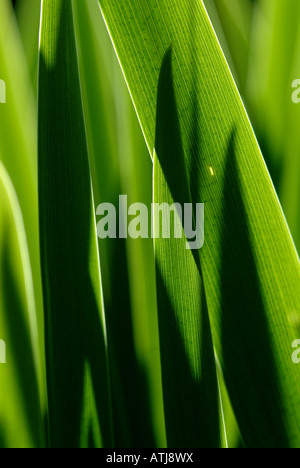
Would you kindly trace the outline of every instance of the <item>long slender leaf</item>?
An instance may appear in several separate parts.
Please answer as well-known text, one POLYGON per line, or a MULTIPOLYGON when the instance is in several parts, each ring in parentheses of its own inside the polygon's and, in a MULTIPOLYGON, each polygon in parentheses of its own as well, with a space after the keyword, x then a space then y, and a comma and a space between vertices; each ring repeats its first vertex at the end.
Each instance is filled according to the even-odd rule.
POLYGON ((37 116, 35 107, 36 103, 31 85, 24 53, 20 39, 15 17, 9 0, 2 0, 0 4, 0 77, 6 84, 6 104, 1 104, 0 121, 0 158, 8 172, 16 191, 21 208, 25 226, 34 283, 34 289, 39 332, 41 358, 43 359, 44 351, 42 290, 40 268, 38 232, 37 172, 36 142, 37 136, 36 128, 37 116))
MULTIPOLYGON (((160 237, 154 241, 157 266, 157 287, 163 385, 168 447, 189 447, 218 448, 221 442, 219 409, 219 395, 213 346, 198 251, 193 255, 193 250, 186 250, 187 241, 183 231, 182 239, 163 239, 160 224, 160 237)), ((161 69, 158 88, 157 109, 156 140, 154 162, 154 203, 173 205, 180 202, 182 208, 191 201, 186 169, 172 76, 172 48, 166 52, 161 69), (172 198, 175 192, 177 199, 172 198)), ((174 219, 182 233, 183 227, 177 213, 174 213, 174 219)), ((162 219, 162 223, 168 223, 169 219, 162 219)))
POLYGON ((120 0, 100 0, 100 5, 126 78, 151 154, 154 147, 155 129, 156 95, 160 66, 164 53, 172 41, 174 49, 174 77, 186 162, 193 201, 206 203, 206 243, 201 252, 201 265, 214 343, 244 442, 248 447, 295 447, 300 445, 300 368, 293 365, 291 358, 291 343, 297 338, 296 331, 287 318, 300 310, 300 273, 299 260, 284 217, 252 129, 239 95, 202 3, 197 1, 148 0, 144 2, 120 0))
MULTIPOLYGON (((99 241, 107 326, 108 352, 112 385, 115 442, 118 447, 164 447, 165 443, 156 306, 155 281, 155 270, 152 239, 137 239, 107 239, 99 241)), ((119 193, 127 193, 129 202, 142 201, 151 205, 152 189, 151 164, 149 158, 140 158, 147 150, 113 49, 104 24, 99 23, 101 16, 97 0, 77 1, 74 4, 75 27, 88 143, 96 205, 102 202, 110 202, 118 206, 119 193)))
MULTIPOLYGON (((134 434, 140 433, 136 440, 148 442, 146 446, 164 448, 166 444, 162 391, 160 354, 159 347, 158 324, 156 302, 155 263, 152 239, 133 239, 129 237, 126 241, 126 252, 132 323, 132 338, 137 365, 138 377, 136 392, 139 392, 139 405, 136 404, 137 398, 131 387, 129 392, 132 396, 131 408, 137 407, 138 417, 132 418, 132 408, 129 417, 135 427, 134 434)), ((117 113, 121 190, 128 195, 128 201, 144 203, 151 213, 152 189, 152 181, 151 160, 147 156, 147 149, 119 67, 116 62, 116 79, 115 94, 117 113), (120 84, 120 78, 122 82, 122 88, 120 84)))
POLYGON ((96 234, 96 227, 81 99, 73 19, 73 2, 69 0, 44 0, 42 7, 39 77, 39 196, 41 251, 45 311, 48 393, 49 401, 50 443, 51 447, 112 446, 112 435, 109 387, 106 352, 106 337, 96 234))
POLYGON ((13 185, 2 163, 0 161, 0 338, 5 344, 0 348, 5 354, 1 354, 0 375, 0 447, 17 448, 41 447, 45 441, 42 420, 41 398, 42 384, 37 329, 37 324, 32 277, 25 231, 20 208, 13 185))

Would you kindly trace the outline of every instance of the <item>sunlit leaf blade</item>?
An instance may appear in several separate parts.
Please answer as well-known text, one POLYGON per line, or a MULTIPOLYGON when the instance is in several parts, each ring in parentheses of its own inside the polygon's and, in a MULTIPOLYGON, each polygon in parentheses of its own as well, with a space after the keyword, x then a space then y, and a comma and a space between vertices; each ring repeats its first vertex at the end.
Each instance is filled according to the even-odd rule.
POLYGON ((20 208, 13 185, 2 163, 0 161, 0 341, 0 447, 11 448, 41 447, 44 443, 44 438, 40 397, 41 383, 41 372, 38 348, 38 342, 36 316, 31 270, 25 232, 20 208))
POLYGON ((45 313, 48 395, 49 399, 50 441, 51 447, 112 446, 110 404, 106 351, 106 338, 96 234, 96 227, 81 99, 73 21, 72 0, 44 0, 42 7, 39 66, 39 199, 41 252, 45 313))
MULTIPOLYGON (((159 349, 158 340, 155 286, 155 269, 152 239, 101 239, 99 243, 107 327, 108 352, 110 372, 114 422, 115 442, 117 447, 164 447, 165 443, 159 349)), ((74 5, 75 29, 88 144, 96 207, 101 202, 110 202, 118 206, 120 193, 127 193, 129 202, 144 201, 150 208, 152 196, 152 175, 150 158, 140 156, 147 151, 112 45, 101 17, 97 0, 75 0, 74 5)))
POLYGON ((172 41, 174 50, 174 77, 183 143, 193 202, 205 202, 206 241, 201 253, 201 265, 214 343, 244 442, 250 447, 300 447, 300 367, 293 364, 291 358, 292 351, 291 344, 298 337, 292 318, 300 311, 300 275, 299 260, 284 217, 243 105, 202 3, 197 1, 148 0, 144 2, 120 0, 100 0, 102 11, 117 52, 151 153, 154 146, 155 130, 156 95, 160 66, 165 51, 172 41))
POLYGON ((225 384, 223 376, 218 366, 217 370, 218 372, 218 378, 220 390, 220 396, 222 404, 222 414, 221 412, 222 419, 222 423, 225 429, 224 433, 223 447, 235 448, 239 448, 242 446, 242 442, 240 432, 236 420, 232 407, 225 384))
MULTIPOLYGON (((168 212, 162 218, 160 227, 155 226, 161 236, 155 240, 158 309, 165 415, 168 447, 186 447, 219 448, 221 440, 219 422, 219 395, 213 346, 201 271, 198 250, 186 250, 187 239, 184 234, 182 223, 177 212, 173 216, 182 234, 182 239, 162 239, 162 225, 169 223, 168 212)), ((172 48, 166 52, 161 69, 158 87, 157 108, 156 137, 154 160, 154 203, 172 205, 179 202, 182 208, 192 200, 189 189, 172 76, 172 48)))
POLYGON ((33 278, 35 288, 34 289, 39 331, 41 357, 43 358, 44 349, 43 340, 43 317, 42 290, 40 274, 40 268, 38 230, 37 176, 37 152, 36 147, 37 133, 36 129, 37 115, 35 107, 36 103, 31 85, 24 53, 11 3, 7 0, 1 0, 0 5, 0 79, 5 81, 6 89, 6 104, 0 104, 0 158, 7 170, 15 188, 22 212, 27 238, 33 278))

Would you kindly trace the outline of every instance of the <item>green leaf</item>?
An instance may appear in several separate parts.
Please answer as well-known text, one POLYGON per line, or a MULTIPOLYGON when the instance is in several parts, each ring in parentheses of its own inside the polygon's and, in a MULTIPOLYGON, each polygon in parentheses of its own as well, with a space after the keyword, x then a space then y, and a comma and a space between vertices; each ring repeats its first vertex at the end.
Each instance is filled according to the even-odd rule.
POLYGON ((40 394, 42 387, 41 371, 38 346, 37 326, 32 277, 25 231, 20 208, 13 185, 2 163, 0 161, 0 202, 1 206, 0 215, 0 338, 1 342, 0 367, 0 447, 11 448, 26 448, 41 447, 44 443, 40 394))
MULTIPOLYGON (((105 307, 107 322, 107 335, 114 422, 115 440, 117 447, 165 447, 165 437, 162 396, 155 285, 155 267, 152 239, 101 239, 99 243, 105 307)), ((140 155, 148 152, 111 43, 101 16, 97 0, 76 0, 74 6, 75 30, 89 152, 96 206, 102 202, 109 202, 118 207, 119 194, 127 193, 129 203, 139 200, 150 206, 152 197, 152 176, 150 159, 140 155)))
POLYGON ((300 314, 300 264, 291 236, 247 115, 202 3, 194 1, 148 0, 144 2, 120 0, 100 0, 101 7, 136 108, 150 152, 154 149, 156 98, 160 66, 166 50, 172 41, 174 52, 174 78, 186 165, 193 202, 204 202, 206 207, 205 229, 206 241, 200 255, 206 297, 211 323, 214 344, 245 445, 251 447, 295 447, 300 445, 300 367, 293 365, 291 344, 297 337, 297 329, 293 326, 292 317, 300 314))
POLYGON ((36 147, 37 133, 36 127, 37 121, 36 102, 31 85, 24 53, 11 3, 9 0, 2 0, 0 4, 0 79, 4 80, 6 85, 6 104, 0 104, 0 158, 7 170, 15 188, 23 216, 28 245, 34 285, 34 289, 38 323, 40 345, 40 353, 43 361, 44 349, 43 314, 42 292, 39 251, 38 224, 37 177, 37 151, 36 147))
MULTIPOLYGON (((163 224, 170 223, 169 213, 165 212, 159 230, 160 237, 155 240, 155 247, 157 279, 157 295, 165 413, 168 447, 186 447, 219 448, 221 440, 219 422, 219 394, 213 346, 198 251, 186 250, 187 240, 183 230, 182 223, 177 212, 173 214, 174 221, 183 235, 181 239, 165 239, 161 237, 163 224)), ((172 76, 172 48, 165 55, 161 69, 158 87, 157 108, 156 139, 154 162, 154 203, 160 205, 165 203, 172 207, 174 203, 180 203, 182 210, 186 203, 192 203, 189 189, 172 76)))
POLYGON ((39 203, 42 269, 45 311, 48 396, 49 400, 50 441, 51 447, 113 446, 112 436, 109 386, 106 352, 106 336, 96 232, 96 226, 81 98, 73 20, 72 0, 43 0, 41 21, 39 68, 39 203))

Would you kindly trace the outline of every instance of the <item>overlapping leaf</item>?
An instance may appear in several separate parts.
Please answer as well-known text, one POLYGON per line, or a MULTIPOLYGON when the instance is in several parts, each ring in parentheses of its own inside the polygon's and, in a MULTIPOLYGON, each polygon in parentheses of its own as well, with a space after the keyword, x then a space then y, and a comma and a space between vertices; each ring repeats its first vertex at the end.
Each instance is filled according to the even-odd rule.
MULTIPOLYGON (((156 95, 160 66, 165 52, 172 41, 174 52, 174 77, 186 164, 193 201, 206 203, 206 243, 201 252, 201 263, 205 290, 215 346, 245 445, 253 447, 294 447, 300 445, 300 395, 298 391, 300 379, 300 369, 293 364, 291 358, 291 344, 297 336, 297 330, 293 326, 292 317, 300 311, 300 270, 298 257, 275 192, 243 105, 202 3, 195 1, 148 0, 144 2, 120 0, 100 0, 100 5, 128 84, 151 154, 154 146, 155 130, 156 95)), ((175 190, 173 199, 178 198, 175 190)))
POLYGON ((160 237, 155 239, 155 249, 157 280, 157 293, 164 401, 168 447, 188 447, 219 448, 221 441, 218 386, 213 346, 198 251, 186 249, 187 240, 183 228, 184 207, 191 203, 191 199, 186 170, 172 76, 172 48, 166 52, 161 69, 158 88, 157 107, 156 139, 154 159, 154 203, 163 207, 165 203, 170 207, 180 204, 173 213, 173 221, 168 210, 164 212, 158 226, 154 226, 160 237), (183 237, 164 239, 161 231, 171 224, 175 227, 173 232, 180 230, 183 237))
MULTIPOLYGON (((150 447, 156 446, 165 447, 165 441, 157 323, 155 285, 155 269, 152 239, 100 239, 101 265, 106 316, 107 320, 108 349, 113 407, 115 439, 117 446, 150 447)), ((148 154, 118 63, 99 10, 97 0, 77 0, 74 4, 75 29, 88 144, 96 206, 102 202, 111 202, 117 207, 119 203, 119 194, 126 192, 129 204, 138 200, 150 206, 152 194, 151 160, 140 155, 148 154)))
POLYGON ((2 163, 0 163, 0 338, 1 342, 0 369, 0 448, 33 447, 41 447, 45 442, 41 403, 42 387, 41 371, 38 344, 37 325, 32 277, 25 231, 20 208, 13 185, 2 163))
POLYGON ((39 200, 41 251, 45 312, 48 393, 49 401, 50 441, 51 447, 113 446, 111 421, 109 383, 106 353, 106 336, 100 276, 95 217, 81 98, 73 20, 73 5, 71 0, 44 0, 42 7, 39 77, 39 200))
POLYGON ((0 159, 5 166, 14 185, 21 208, 25 227, 34 282, 34 290, 38 321, 41 358, 43 359, 44 348, 43 343, 43 319, 42 292, 40 270, 38 229, 37 176, 36 137, 37 139, 36 124, 37 120, 36 103, 30 81, 24 53, 11 3, 7 0, 2 0, 0 4, 0 79, 5 81, 6 89, 6 104, 0 104, 0 159))

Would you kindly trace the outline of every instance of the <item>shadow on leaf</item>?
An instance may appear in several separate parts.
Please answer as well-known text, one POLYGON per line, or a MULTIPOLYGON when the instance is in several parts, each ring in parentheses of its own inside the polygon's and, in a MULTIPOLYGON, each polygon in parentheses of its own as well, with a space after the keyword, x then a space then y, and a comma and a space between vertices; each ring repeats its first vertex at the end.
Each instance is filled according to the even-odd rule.
POLYGON ((235 150, 236 133, 234 128, 229 139, 226 160, 223 201, 222 260, 221 285, 222 289, 222 340, 223 370, 228 390, 240 427, 242 435, 247 434, 246 445, 252 447, 289 447, 284 419, 281 418, 282 397, 278 382, 277 370, 273 355, 271 338, 265 313, 265 308, 261 292, 259 277, 251 244, 251 234, 249 230, 236 157, 235 150), (257 432, 258 422, 260 427, 257 432))

